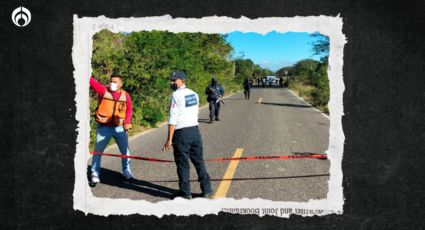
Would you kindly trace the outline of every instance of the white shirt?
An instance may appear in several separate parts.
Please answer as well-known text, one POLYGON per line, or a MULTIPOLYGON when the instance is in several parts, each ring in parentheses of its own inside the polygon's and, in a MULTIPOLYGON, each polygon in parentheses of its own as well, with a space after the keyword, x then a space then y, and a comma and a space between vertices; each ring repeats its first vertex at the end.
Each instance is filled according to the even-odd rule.
POLYGON ((171 97, 170 110, 169 125, 176 125, 176 130, 187 127, 196 126, 198 125, 199 103, 199 98, 196 92, 187 88, 186 88, 185 84, 172 93, 171 97))

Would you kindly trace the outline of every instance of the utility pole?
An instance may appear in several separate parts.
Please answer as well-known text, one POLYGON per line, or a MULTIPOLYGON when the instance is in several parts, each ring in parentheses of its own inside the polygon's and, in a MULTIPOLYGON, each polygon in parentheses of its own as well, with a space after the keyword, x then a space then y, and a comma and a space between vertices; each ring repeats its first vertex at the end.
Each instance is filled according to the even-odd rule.
POLYGON ((235 78, 235 71, 236 67, 235 64, 235 60, 233 60, 233 78, 235 78))
POLYGON ((284 71, 284 73, 286 77, 286 83, 285 86, 286 84, 288 88, 289 86, 289 80, 288 71, 284 71))

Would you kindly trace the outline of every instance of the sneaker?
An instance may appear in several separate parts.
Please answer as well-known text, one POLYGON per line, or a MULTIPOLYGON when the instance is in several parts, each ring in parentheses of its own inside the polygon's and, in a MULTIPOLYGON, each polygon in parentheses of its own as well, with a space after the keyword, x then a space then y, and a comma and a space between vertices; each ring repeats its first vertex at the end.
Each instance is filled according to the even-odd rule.
POLYGON ((216 121, 220 121, 220 119, 219 118, 215 118, 216 121))
POLYGON ((96 172, 92 172, 91 177, 91 182, 95 184, 100 182, 99 176, 96 172))
POLYGON ((212 194, 213 196, 212 191, 210 191, 208 192, 202 193, 201 196, 205 198, 212 198, 212 194))
POLYGON ((192 196, 190 195, 180 195, 176 197, 181 197, 185 199, 189 199, 188 200, 192 199, 192 196))
POLYGON ((128 180, 130 180, 134 178, 130 170, 129 169, 125 169, 123 173, 124 177, 128 180))
POLYGON ((209 123, 213 123, 213 119, 211 118, 210 117, 209 123))
POLYGON ((180 191, 178 193, 174 195, 174 198, 180 197, 186 199, 190 199, 188 200, 192 199, 192 197, 190 193, 189 195, 182 193, 184 192, 180 191))
POLYGON ((177 196, 176 194, 174 198, 180 197, 186 199, 190 200, 193 198, 191 197, 193 196, 189 195, 178 194, 177 196))

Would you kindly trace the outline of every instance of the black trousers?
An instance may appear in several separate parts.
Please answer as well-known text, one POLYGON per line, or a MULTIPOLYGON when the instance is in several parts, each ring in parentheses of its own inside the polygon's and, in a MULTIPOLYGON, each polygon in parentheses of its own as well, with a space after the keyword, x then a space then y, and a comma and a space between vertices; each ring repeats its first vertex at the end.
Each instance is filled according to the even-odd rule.
POLYGON ((249 101, 250 95, 250 89, 244 89, 245 99, 248 99, 249 101))
POLYGON ((209 114, 210 119, 214 119, 214 116, 216 119, 219 118, 220 108, 220 102, 218 103, 216 103, 216 100, 210 100, 209 102, 209 106, 210 116, 209 114))
POLYGON ((200 182, 200 186, 203 193, 208 193, 212 191, 211 186, 209 174, 208 174, 204 163, 203 154, 202 138, 197 127, 193 126, 195 127, 190 127, 176 130, 173 137, 173 145, 175 162, 177 167, 177 172, 179 180, 179 186, 181 194, 186 196, 191 195, 190 188, 190 176, 189 169, 190 171, 189 158, 194 165, 198 175, 198 181, 200 182))

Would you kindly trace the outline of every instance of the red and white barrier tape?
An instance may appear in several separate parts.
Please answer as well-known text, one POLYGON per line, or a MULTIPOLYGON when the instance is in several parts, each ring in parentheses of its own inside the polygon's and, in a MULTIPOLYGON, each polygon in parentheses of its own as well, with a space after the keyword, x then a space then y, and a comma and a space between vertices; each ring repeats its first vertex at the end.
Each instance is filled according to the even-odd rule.
MULTIPOLYGON (((312 153, 314 154, 298 155, 292 155, 270 156, 250 156, 235 158, 218 158, 206 159, 203 161, 214 162, 226 161, 239 160, 249 161, 264 160, 279 160, 302 159, 312 159, 310 158, 319 159, 327 159, 327 155, 325 154, 320 154, 312 153)), ((142 157, 138 156, 126 155, 120 154, 102 153, 94 152, 90 152, 90 154, 94 155, 109 156, 123 158, 127 158, 146 161, 157 162, 176 162, 173 160, 167 160, 155 158, 142 157)))

